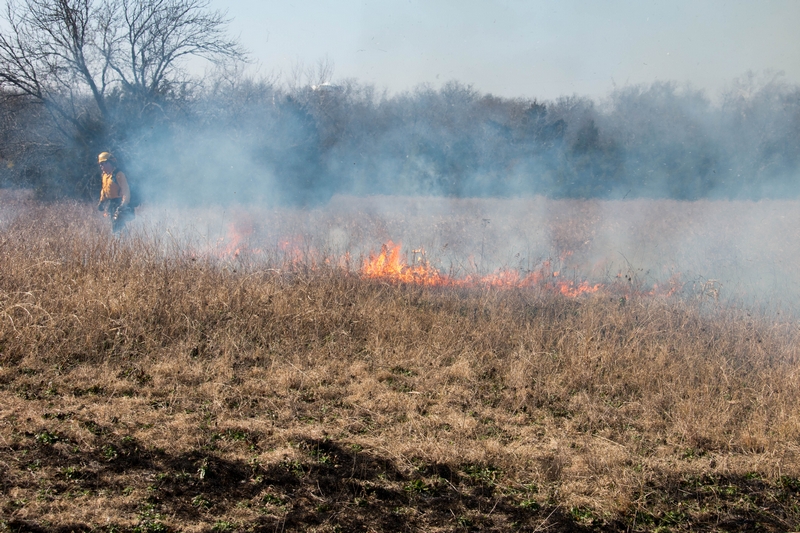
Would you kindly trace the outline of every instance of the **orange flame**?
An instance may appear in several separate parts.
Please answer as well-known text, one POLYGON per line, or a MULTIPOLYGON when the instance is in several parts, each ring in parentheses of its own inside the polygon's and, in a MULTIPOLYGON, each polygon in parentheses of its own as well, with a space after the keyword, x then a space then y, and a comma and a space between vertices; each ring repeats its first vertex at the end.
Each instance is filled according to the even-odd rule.
POLYGON ((545 262, 540 269, 523 276, 516 270, 502 269, 487 275, 472 275, 459 279, 442 274, 426 260, 423 250, 414 250, 414 261, 410 265, 401 253, 401 245, 390 241, 383 245, 379 254, 370 254, 369 258, 363 262, 360 273, 364 278, 385 280, 391 283, 411 283, 429 286, 482 286, 505 289, 537 286, 554 290, 568 297, 573 297, 598 292, 604 286, 583 281, 578 283, 566 280, 554 280, 559 276, 559 272, 550 272, 550 262, 545 262))
POLYGON ((592 285, 585 281, 576 284, 573 282, 570 281, 566 282, 558 282, 556 286, 561 294, 570 297, 576 297, 585 294, 589 294, 597 292, 601 289, 602 284, 596 284, 592 285))
MULTIPOLYGON (((570 298, 597 293, 622 293, 628 295, 664 296, 669 297, 679 292, 684 286, 678 273, 662 284, 655 284, 650 291, 637 288, 630 277, 626 277, 628 283, 622 282, 622 274, 618 275, 620 281, 609 285, 564 279, 559 270, 554 270, 550 261, 544 261, 536 270, 525 273, 511 269, 501 269, 486 275, 472 274, 457 278, 443 273, 430 264, 423 249, 412 250, 411 262, 402 254, 401 245, 389 241, 382 245, 379 253, 370 253, 368 259, 363 260, 359 273, 360 277, 393 283, 412 284, 433 287, 486 287, 496 289, 508 289, 536 287, 554 292, 570 298)), ((314 249, 306 244, 302 235, 282 239, 278 244, 287 268, 309 268, 313 270, 323 265, 338 267, 346 271, 351 272, 351 260, 349 253, 338 259, 333 259, 317 253, 314 249)), ((219 256, 236 258, 243 252, 258 254, 259 250, 248 248, 248 241, 254 230, 252 224, 232 223, 229 227, 224 249, 219 252, 219 256)), ((571 256, 571 252, 563 252, 563 258, 571 256)))
POLYGON ((382 246, 381 251, 378 255, 370 254, 369 259, 364 261, 361 271, 363 277, 375 279, 382 279, 393 282, 406 283, 411 283, 434 286, 452 284, 448 277, 442 275, 424 259, 424 251, 418 251, 420 257, 416 264, 409 265, 401 253, 401 245, 389 241, 382 246))
POLYGON ((247 241, 249 236, 253 234, 254 228, 249 222, 232 222, 228 224, 227 235, 225 239, 220 239, 221 242, 225 242, 226 244, 220 255, 224 257, 231 257, 235 258, 239 256, 242 251, 247 248, 247 241))
POLYGON ((315 262, 314 254, 308 253, 304 253, 305 243, 303 237, 299 235, 285 238, 279 241, 278 247, 283 255, 286 264, 295 267, 299 266, 306 262, 310 261, 311 263, 315 262))

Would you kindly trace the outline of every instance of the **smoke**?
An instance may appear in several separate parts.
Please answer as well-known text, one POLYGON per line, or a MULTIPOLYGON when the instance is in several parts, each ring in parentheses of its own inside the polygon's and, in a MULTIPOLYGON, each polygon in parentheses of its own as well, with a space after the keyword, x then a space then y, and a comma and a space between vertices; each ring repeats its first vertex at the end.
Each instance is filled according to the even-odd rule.
POLYGON ((600 101, 574 96, 550 101, 498 98, 456 82, 390 96, 355 81, 286 88, 270 82, 233 77, 159 110, 160 120, 136 121, 118 149, 131 183, 145 200, 137 225, 172 228, 194 246, 210 250, 235 238, 245 241, 244 250, 274 249, 288 243, 325 254, 363 258, 389 240, 402 243, 409 256, 421 254, 444 272, 455 276, 491 272, 499 268, 532 271, 550 260, 564 276, 603 282, 629 278, 648 287, 677 276, 687 285, 719 287, 732 298, 774 298, 784 301, 798 294, 795 202, 800 189, 800 90, 776 76, 746 76, 736 81, 715 105, 699 90, 666 82, 619 88, 600 101))
POLYGON ((620 88, 600 102, 570 96, 551 102, 497 98, 453 82, 437 90, 427 87, 390 97, 354 81, 288 90, 271 83, 239 80, 198 97, 182 118, 136 134, 135 148, 129 151, 128 168, 149 204, 142 210, 148 223, 169 217, 206 250, 234 240, 243 252, 290 246, 338 257, 364 258, 388 241, 401 242, 410 258, 422 256, 448 275, 463 276, 510 268, 525 273, 551 262, 563 276, 606 283, 622 279, 646 287, 676 279, 694 291, 749 301, 780 300, 783 306, 800 292, 799 281, 792 267, 799 257, 794 235, 800 144, 800 90, 776 78, 745 77, 733 84, 719 104, 713 105, 701 91, 668 83, 620 88))
POLYGON ((763 81, 751 76, 734 84, 720 105, 712 106, 701 92, 667 83, 621 88, 599 103, 581 97, 564 97, 551 102, 494 97, 453 81, 436 90, 426 86, 390 97, 356 81, 286 88, 269 81, 257 81, 237 76, 213 83, 197 94, 178 95, 143 110, 125 99, 116 111, 111 147, 79 136, 58 144, 59 134, 38 106, 6 103, 0 116, 0 136, 3 140, 0 184, 38 188, 44 196, 87 195, 98 176, 95 161, 97 150, 114 150, 150 201, 169 199, 188 204, 223 203, 232 201, 265 202, 276 205, 315 205, 336 194, 434 195, 463 198, 543 195, 556 198, 772 198, 798 195, 797 175, 800 153, 800 90, 773 78, 763 81))
POLYGON ((125 150, 128 168, 138 176, 140 187, 151 200, 169 199, 184 205, 243 203, 290 206, 323 204, 334 195, 424 195, 463 198, 509 198, 541 195, 552 198, 611 199, 769 199, 796 197, 800 191, 800 88, 783 83, 780 77, 761 79, 750 74, 735 82, 716 106, 701 91, 667 82, 621 88, 599 102, 579 97, 564 97, 551 102, 493 97, 453 81, 436 90, 425 86, 391 97, 350 79, 338 84, 283 88, 271 83, 243 79, 209 89, 177 110, 168 110, 169 119, 131 133, 125 150))
POLYGON ((261 268, 262 261, 281 256, 308 261, 327 260, 341 266, 345 257, 354 272, 387 241, 399 242, 408 261, 425 260, 445 275, 455 278, 488 274, 501 270, 512 270, 524 275, 547 266, 564 280, 621 286, 646 292, 670 284, 683 287, 682 296, 794 310, 800 291, 800 280, 795 267, 800 259, 800 243, 796 228, 800 227, 800 202, 793 200, 711 200, 689 201, 640 199, 628 200, 591 200, 549 199, 544 197, 463 199, 428 196, 335 196, 324 205, 312 208, 241 206, 183 208, 167 210, 148 205, 137 220, 138 227, 161 227, 172 236, 183 235, 187 247, 231 262, 235 266, 261 268))

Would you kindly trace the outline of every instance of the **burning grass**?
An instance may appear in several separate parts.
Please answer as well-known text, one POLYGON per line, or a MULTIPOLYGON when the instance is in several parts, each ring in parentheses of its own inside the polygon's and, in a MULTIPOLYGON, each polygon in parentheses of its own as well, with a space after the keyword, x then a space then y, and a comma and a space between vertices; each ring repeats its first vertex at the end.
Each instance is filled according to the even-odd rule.
POLYGON ((577 282, 557 279, 559 272, 550 269, 550 261, 546 261, 535 271, 522 275, 518 271, 505 269, 486 275, 470 275, 463 278, 456 278, 442 274, 426 260, 424 250, 414 250, 415 256, 411 263, 402 255, 401 246, 390 241, 383 245, 379 253, 371 255, 364 260, 358 274, 367 279, 382 280, 392 283, 400 283, 434 287, 465 287, 469 288, 486 287, 501 289, 515 289, 533 287, 554 290, 565 296, 574 297, 597 292, 601 289, 601 283, 592 284, 586 281, 577 282))
POLYGON ((363 263, 349 269, 319 253, 312 268, 295 255, 264 247, 265 262, 198 254, 153 229, 118 241, 106 235, 85 205, 37 206, 22 202, 12 203, 16 215, 3 219, 0 250, 0 527, 6 530, 181 531, 310 530, 326 531, 469 530, 788 531, 800 527, 800 433, 798 329, 792 318, 725 305, 700 293, 653 297, 642 292, 602 290, 573 299, 538 283, 502 291, 491 285, 393 283, 363 277, 363 263))

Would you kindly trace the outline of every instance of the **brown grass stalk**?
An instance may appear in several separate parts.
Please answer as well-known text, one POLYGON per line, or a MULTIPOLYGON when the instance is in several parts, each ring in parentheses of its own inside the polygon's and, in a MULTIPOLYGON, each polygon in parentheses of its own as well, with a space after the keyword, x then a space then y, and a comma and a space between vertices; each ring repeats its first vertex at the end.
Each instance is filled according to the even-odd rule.
POLYGON ((16 213, 3 224, 0 243, 0 530, 166 531, 301 530, 337 531, 452 530, 747 530, 785 531, 799 528, 800 365, 797 322, 738 307, 695 299, 617 295, 604 292, 574 300, 536 288, 513 290, 427 288, 370 281, 335 266, 222 259, 193 254, 171 239, 142 231, 115 240, 82 204, 39 206, 20 201, 7 203, 16 213))

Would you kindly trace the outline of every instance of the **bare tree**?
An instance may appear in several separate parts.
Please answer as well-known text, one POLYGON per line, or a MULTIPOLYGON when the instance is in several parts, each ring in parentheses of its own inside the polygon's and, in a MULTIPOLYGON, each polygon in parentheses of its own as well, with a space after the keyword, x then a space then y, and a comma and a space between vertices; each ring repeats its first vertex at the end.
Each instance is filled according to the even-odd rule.
POLYGON ((79 112, 76 108, 77 98, 88 89, 98 106, 100 113, 106 114, 107 110, 104 104, 105 77, 101 67, 99 72, 91 54, 92 34, 90 23, 92 12, 90 0, 26 0, 22 5, 15 1, 7 2, 4 17, 7 28, 0 35, 0 84, 12 94, 24 95, 44 104, 60 118, 80 127, 79 112))
POLYGON ((68 125, 72 125, 81 135, 90 136, 110 126, 113 119, 109 93, 127 94, 145 106, 164 96, 179 77, 183 60, 192 55, 214 61, 243 58, 245 53, 235 40, 225 37, 226 20, 224 13, 208 10, 209 0, 7 0, 1 23, 5 26, 0 34, 0 87, 9 93, 28 97, 46 106, 66 134, 68 125))
POLYGON ((294 62, 288 81, 288 89, 291 94, 298 96, 303 92, 310 88, 324 85, 330 83, 334 73, 335 67, 333 61, 327 56, 318 60, 315 64, 311 65, 306 64, 301 61, 294 62))
POLYGON ((223 13, 206 11, 209 3, 205 0, 112 0, 104 5, 104 14, 102 18, 102 55, 105 61, 125 90, 146 100, 151 100, 167 89, 180 66, 180 60, 189 56, 201 57, 213 61, 228 58, 243 58, 245 53, 235 40, 228 38, 225 33, 226 20, 223 13))

